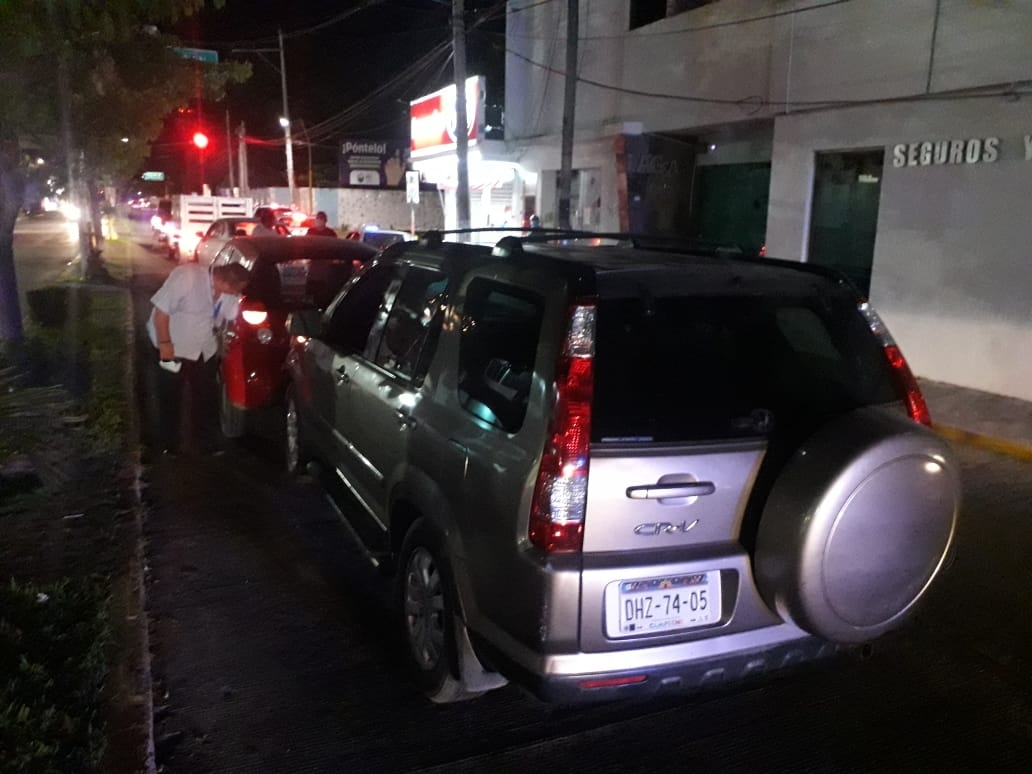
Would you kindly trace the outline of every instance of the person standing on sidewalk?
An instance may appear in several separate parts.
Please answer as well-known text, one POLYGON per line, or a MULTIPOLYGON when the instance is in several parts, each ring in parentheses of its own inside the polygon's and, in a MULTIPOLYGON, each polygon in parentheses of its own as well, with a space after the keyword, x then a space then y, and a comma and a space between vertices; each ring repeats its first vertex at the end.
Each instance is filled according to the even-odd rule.
POLYGON ((249 273, 242 265, 235 263, 208 268, 196 263, 186 263, 174 269, 151 299, 153 307, 148 326, 151 341, 159 351, 160 367, 158 385, 161 415, 161 440, 164 452, 171 453, 199 446, 201 451, 216 451, 219 443, 215 419, 215 386, 218 346, 215 332, 222 322, 234 317, 237 298, 248 283, 249 273), (189 419, 182 435, 184 418, 189 419))

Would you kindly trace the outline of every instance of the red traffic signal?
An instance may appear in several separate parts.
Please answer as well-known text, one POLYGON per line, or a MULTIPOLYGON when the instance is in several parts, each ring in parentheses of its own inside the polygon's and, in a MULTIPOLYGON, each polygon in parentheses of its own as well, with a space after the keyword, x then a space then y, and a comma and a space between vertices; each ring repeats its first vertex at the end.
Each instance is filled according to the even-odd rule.
POLYGON ((192 138, 193 144, 199 149, 204 149, 208 147, 209 143, 209 139, 207 135, 200 131, 194 133, 192 138))

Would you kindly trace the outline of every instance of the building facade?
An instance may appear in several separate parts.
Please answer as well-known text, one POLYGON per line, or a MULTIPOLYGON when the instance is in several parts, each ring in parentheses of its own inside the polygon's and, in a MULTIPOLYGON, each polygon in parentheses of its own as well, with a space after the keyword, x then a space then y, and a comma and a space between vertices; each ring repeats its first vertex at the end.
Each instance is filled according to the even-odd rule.
MULTIPOLYGON (((873 300, 919 376, 1032 400, 1032 88, 1032 0, 592 0, 581 2, 571 225, 605 231, 627 230, 685 235, 768 255, 832 266, 846 273, 873 300)), ((511 0, 507 13, 506 149, 544 225, 554 225, 564 88, 566 3, 511 0)))

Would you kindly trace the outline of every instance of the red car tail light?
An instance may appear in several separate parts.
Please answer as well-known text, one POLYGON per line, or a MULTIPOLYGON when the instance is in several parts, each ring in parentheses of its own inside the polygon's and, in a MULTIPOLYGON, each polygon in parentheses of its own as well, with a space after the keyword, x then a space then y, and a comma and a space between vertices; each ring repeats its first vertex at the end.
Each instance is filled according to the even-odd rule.
POLYGON ((880 343, 898 386, 902 393, 905 406, 908 414, 914 421, 928 426, 932 424, 928 407, 918 384, 905 358, 878 314, 867 301, 859 304, 859 310, 863 315, 880 343))
POLYGON ((567 333, 559 363, 557 377, 557 397, 536 481, 528 531, 531 543, 547 552, 580 551, 583 540, 583 526, 586 504, 593 390, 593 367, 596 307, 591 301, 571 306, 567 333))

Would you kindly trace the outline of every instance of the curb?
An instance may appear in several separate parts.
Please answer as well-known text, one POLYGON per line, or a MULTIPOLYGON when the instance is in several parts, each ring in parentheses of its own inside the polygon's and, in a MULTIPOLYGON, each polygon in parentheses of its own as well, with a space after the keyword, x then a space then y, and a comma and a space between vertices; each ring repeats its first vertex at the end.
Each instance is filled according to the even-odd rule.
POLYGON ((939 423, 933 423, 932 429, 941 436, 948 440, 1010 456, 1023 461, 1032 461, 1032 445, 1016 441, 978 433, 939 423))
POLYGON ((129 317, 127 331, 129 357, 126 370, 130 400, 129 450, 133 476, 134 513, 133 518, 135 545, 130 568, 130 576, 133 580, 138 634, 140 672, 139 676, 144 732, 144 753, 143 774, 156 774, 157 768, 154 732, 153 691, 149 618, 147 613, 146 592, 146 558, 143 525, 146 509, 143 497, 143 478, 144 470, 141 459, 141 428, 137 390, 135 309, 131 287, 126 290, 128 298, 127 308, 129 317))

